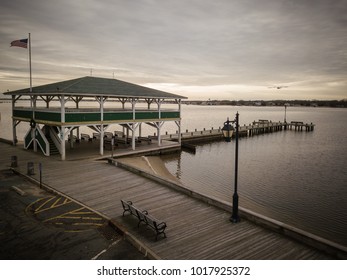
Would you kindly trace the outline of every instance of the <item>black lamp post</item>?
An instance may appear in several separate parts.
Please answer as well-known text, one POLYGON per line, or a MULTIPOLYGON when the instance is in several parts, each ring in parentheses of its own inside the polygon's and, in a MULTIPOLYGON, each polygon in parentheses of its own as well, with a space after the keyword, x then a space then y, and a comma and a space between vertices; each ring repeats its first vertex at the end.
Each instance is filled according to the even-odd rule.
POLYGON ((238 175, 238 149, 239 127, 239 115, 237 111, 236 115, 235 120, 231 121, 229 121, 229 117, 225 123, 224 124, 222 131, 224 137, 227 142, 231 142, 232 133, 234 129, 232 125, 229 123, 234 123, 235 125, 235 172, 234 185, 233 204, 232 217, 231 215, 230 221, 234 223, 238 223, 240 220, 238 213, 238 195, 237 191, 238 175))

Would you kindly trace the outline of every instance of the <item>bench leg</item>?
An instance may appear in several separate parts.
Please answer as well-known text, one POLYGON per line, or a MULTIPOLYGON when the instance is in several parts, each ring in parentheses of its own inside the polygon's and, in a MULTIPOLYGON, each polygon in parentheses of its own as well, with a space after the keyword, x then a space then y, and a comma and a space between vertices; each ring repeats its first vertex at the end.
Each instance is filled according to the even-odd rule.
POLYGON ((164 238, 166 238, 166 233, 164 232, 156 232, 156 235, 155 240, 157 241, 158 240, 158 236, 162 234, 164 235, 164 238))
POLYGON ((141 222, 144 222, 145 224, 145 221, 139 219, 138 226, 139 229, 141 222))
POLYGON ((130 209, 125 209, 123 212, 122 216, 124 216, 126 212, 129 212, 131 215, 131 213, 130 209))

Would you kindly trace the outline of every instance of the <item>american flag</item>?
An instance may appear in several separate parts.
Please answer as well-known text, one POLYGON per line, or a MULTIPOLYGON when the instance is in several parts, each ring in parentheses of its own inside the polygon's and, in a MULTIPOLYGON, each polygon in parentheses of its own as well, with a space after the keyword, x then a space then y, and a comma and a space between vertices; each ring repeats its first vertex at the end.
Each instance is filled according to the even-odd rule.
POLYGON ((19 39, 21 40, 16 40, 11 42, 11 47, 14 46, 18 47, 27 48, 28 44, 28 39, 19 39))

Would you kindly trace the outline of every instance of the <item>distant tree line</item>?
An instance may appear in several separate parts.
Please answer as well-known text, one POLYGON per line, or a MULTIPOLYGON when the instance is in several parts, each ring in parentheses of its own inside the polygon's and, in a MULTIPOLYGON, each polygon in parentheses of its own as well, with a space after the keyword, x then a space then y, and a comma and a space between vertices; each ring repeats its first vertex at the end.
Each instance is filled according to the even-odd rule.
MULTIPOLYGON (((342 100, 265 100, 267 101, 261 100, 202 100, 182 100, 182 104, 199 105, 220 105, 241 106, 285 106, 283 105, 292 106, 319 107, 330 107, 343 108, 347 108, 347 98, 342 100)), ((11 98, 0 98, 0 103, 7 102, 11 102, 11 98)), ((171 100, 169 101, 163 101, 166 103, 174 103, 176 102, 171 100)), ((83 101, 89 101, 88 99, 83 101)))
POLYGON ((211 100, 204 101, 198 100, 186 100, 182 101, 183 104, 200 105, 219 105, 242 106, 285 106, 283 105, 292 106, 318 107, 326 107, 347 108, 347 99, 342 100, 271 100, 267 101, 261 100, 211 100))

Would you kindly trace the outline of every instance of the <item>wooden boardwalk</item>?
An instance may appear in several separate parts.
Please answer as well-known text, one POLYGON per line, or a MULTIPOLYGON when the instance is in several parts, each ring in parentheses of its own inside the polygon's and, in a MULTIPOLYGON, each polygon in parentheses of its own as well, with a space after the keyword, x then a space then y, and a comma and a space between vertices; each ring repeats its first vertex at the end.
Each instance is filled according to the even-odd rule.
POLYGON ((34 162, 36 175, 31 176, 38 179, 38 162, 42 163, 43 177, 43 182, 58 191, 101 213, 108 218, 114 220, 133 237, 138 246, 143 245, 148 248, 156 255, 163 259, 333 259, 333 257, 267 229, 263 228, 245 220, 237 224, 233 224, 229 222, 230 213, 209 205, 196 199, 150 180, 109 164, 104 161, 83 160, 73 161, 62 161, 25 150, 21 147, 14 147, 0 142, 0 169, 10 168, 11 156, 18 156, 18 166, 17 170, 25 174, 27 167, 27 162, 34 162), (139 207, 148 210, 150 214, 166 222, 168 226, 166 231, 167 239, 154 240, 154 233, 145 226, 137 227, 137 220, 133 217, 122 217, 122 210, 120 199, 131 200, 139 207))

